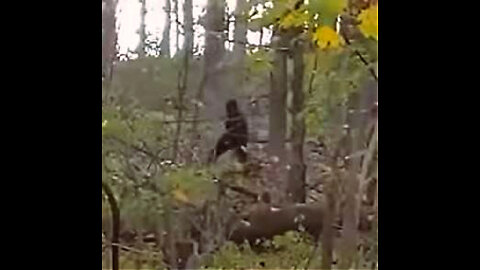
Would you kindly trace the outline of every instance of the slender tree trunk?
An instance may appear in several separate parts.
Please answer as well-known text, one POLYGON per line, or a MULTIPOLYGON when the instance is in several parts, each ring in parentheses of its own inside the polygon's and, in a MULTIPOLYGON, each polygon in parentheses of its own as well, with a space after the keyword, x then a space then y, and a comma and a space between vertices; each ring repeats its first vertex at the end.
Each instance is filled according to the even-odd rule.
POLYGON ((116 25, 116 14, 117 0, 104 0, 105 4, 102 16, 102 21, 104 33, 103 39, 102 50, 102 76, 106 82, 110 82, 112 80, 113 72, 113 66, 116 59, 117 52, 116 49, 117 38, 116 25))
POLYGON ((177 125, 175 138, 174 143, 174 151, 173 158, 175 162, 178 157, 179 141, 180 141, 184 110, 186 110, 186 106, 184 104, 184 97, 185 97, 188 80, 189 68, 189 59, 192 57, 188 50, 184 50, 184 69, 180 73, 178 77, 179 82, 178 83, 177 114, 177 125))
POLYGON ((334 240, 335 233, 333 228, 335 217, 335 203, 336 205, 335 196, 335 189, 334 185, 336 184, 335 178, 331 177, 325 184, 325 199, 324 208, 323 227, 321 239, 322 254, 321 267, 322 270, 331 270, 333 260, 334 240))
POLYGON ((305 177, 306 167, 303 158, 303 148, 305 133, 305 121, 303 112, 304 106, 303 77, 304 73, 303 50, 303 45, 301 40, 296 40, 292 51, 293 55, 294 75, 292 83, 292 101, 291 114, 292 118, 291 133, 291 146, 290 165, 289 176, 287 182, 287 194, 291 202, 304 203, 306 198, 305 185, 305 177))
POLYGON ((218 138, 223 130, 223 126, 218 119, 226 114, 224 105, 227 99, 230 95, 227 88, 223 85, 222 77, 225 75, 221 70, 222 61, 225 54, 224 39, 225 41, 224 28, 225 24, 224 20, 225 2, 224 0, 208 0, 207 6, 206 23, 206 32, 204 57, 205 57, 204 67, 205 85, 205 117, 210 120, 212 124, 213 138, 218 138))
POLYGON ((120 212, 117 201, 109 185, 102 181, 102 188, 106 196, 109 203, 112 214, 112 248, 111 246, 112 258, 111 262, 112 264, 112 270, 119 270, 119 245, 118 247, 119 242, 120 222, 120 212))
POLYGON ((160 45, 161 53, 161 55, 168 57, 170 57, 170 36, 171 16, 171 7, 170 0, 165 0, 165 12, 166 14, 165 25, 162 37, 162 41, 160 45))
POLYGON ((137 51, 139 58, 141 58, 145 57, 146 53, 146 37, 147 39, 146 28, 145 19, 147 11, 146 6, 146 0, 140 0, 141 6, 140 17, 141 19, 139 31, 140 40, 139 45, 137 49, 137 51))
POLYGON ((348 131, 347 142, 347 149, 349 149, 349 156, 346 160, 346 164, 348 169, 348 174, 345 187, 345 205, 343 215, 343 227, 341 259, 339 265, 340 269, 348 269, 354 265, 355 260, 357 253, 358 231, 360 211, 361 194, 360 185, 360 180, 358 176, 361 167, 361 158, 354 154, 362 150, 364 139, 364 123, 361 111, 361 93, 357 92, 352 94, 349 100, 349 112, 347 118, 348 131))
POLYGON ((174 4, 175 23, 175 33, 176 50, 176 54, 179 53, 180 48, 179 43, 180 28, 179 25, 179 13, 178 4, 178 0, 173 0, 174 4))
POLYGON ((246 0, 237 0, 236 7, 234 13, 235 20, 234 25, 233 42, 233 66, 234 70, 233 75, 233 81, 235 82, 235 86, 241 89, 243 86, 245 75, 245 57, 246 53, 247 33, 247 24, 248 8, 246 0))
POLYGON ((166 234, 164 240, 165 240, 165 244, 167 251, 167 260, 171 269, 177 269, 177 252, 175 244, 175 231, 173 227, 172 221, 173 215, 171 207, 172 207, 170 202, 171 198, 166 198, 164 206, 165 207, 163 216, 164 220, 164 225, 166 234))
POLYGON ((184 5, 184 28, 185 36, 184 45, 183 47, 190 59, 193 53, 194 36, 193 23, 193 3, 192 5, 193 0, 185 0, 184 5))
POLYGON ((247 6, 247 0, 237 0, 236 8, 234 12, 235 16, 234 37, 233 52, 235 61, 243 61, 245 56, 245 51, 247 40, 246 35, 247 37, 247 17, 248 13, 247 6))
POLYGON ((273 69, 271 75, 271 88, 269 96, 269 142, 267 148, 268 155, 277 160, 274 166, 275 172, 273 175, 280 183, 284 184, 285 176, 286 153, 285 142, 287 121, 286 123, 286 103, 288 82, 287 77, 287 66, 288 38, 282 33, 272 35, 272 44, 274 49, 275 47, 273 69))

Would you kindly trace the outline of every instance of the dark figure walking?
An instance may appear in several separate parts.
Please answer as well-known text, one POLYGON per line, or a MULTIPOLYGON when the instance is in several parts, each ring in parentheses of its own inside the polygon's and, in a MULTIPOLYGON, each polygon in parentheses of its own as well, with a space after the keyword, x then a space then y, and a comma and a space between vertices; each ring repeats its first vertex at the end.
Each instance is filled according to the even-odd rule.
POLYGON ((215 162, 221 155, 229 150, 234 150, 238 159, 240 163, 245 163, 247 159, 247 155, 246 150, 248 139, 248 126, 243 114, 239 111, 238 106, 236 100, 232 99, 227 102, 226 107, 227 119, 225 123, 226 131, 220 138, 217 142, 215 148, 210 155, 209 160, 211 162, 215 162))

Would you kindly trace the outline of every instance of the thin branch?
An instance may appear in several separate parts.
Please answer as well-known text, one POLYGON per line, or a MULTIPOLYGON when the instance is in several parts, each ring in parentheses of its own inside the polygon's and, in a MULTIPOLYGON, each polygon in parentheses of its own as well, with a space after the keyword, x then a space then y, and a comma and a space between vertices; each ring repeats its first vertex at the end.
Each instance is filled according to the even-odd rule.
POLYGON ((361 172, 361 176, 360 181, 363 183, 367 177, 368 169, 369 166, 371 161, 372 161, 377 144, 378 132, 378 120, 377 120, 374 127, 374 133, 373 133, 369 143, 368 148, 363 161, 361 172))
MULTIPOLYGON (((370 64, 358 50, 353 50, 354 52, 365 66, 367 67, 370 73, 375 80, 377 83, 378 81, 378 77, 373 68, 369 66, 371 65, 370 64)), ((350 46, 351 44, 350 40, 344 35, 346 34, 342 34, 343 37, 346 43, 350 46)))
POLYGON ((309 95, 311 95, 313 91, 313 82, 315 78, 316 72, 317 74, 318 60, 318 55, 319 54, 315 53, 314 66, 312 71, 311 74, 309 82, 309 86, 308 91, 309 95))

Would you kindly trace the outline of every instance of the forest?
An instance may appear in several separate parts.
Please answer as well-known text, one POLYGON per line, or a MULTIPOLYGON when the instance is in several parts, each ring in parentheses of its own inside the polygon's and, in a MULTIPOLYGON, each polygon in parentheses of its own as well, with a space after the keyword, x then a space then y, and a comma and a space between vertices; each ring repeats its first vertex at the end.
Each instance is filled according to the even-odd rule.
POLYGON ((153 0, 102 0, 102 269, 378 269, 378 58, 378 0, 159 0, 162 16, 149 14, 164 24, 161 36, 155 39, 148 29, 147 4, 152 5, 153 0), (140 22, 136 27, 139 40, 137 48, 124 53, 118 38, 124 24, 118 23, 120 1, 138 1, 140 22))

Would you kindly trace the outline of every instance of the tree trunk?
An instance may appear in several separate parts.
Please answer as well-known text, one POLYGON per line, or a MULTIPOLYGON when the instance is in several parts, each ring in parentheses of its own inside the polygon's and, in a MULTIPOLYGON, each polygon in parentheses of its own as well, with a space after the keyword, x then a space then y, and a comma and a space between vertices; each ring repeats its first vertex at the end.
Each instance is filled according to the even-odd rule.
POLYGON ((102 16, 102 24, 104 32, 102 48, 102 76, 105 81, 109 82, 112 80, 113 72, 113 67, 117 52, 116 51, 117 36, 116 27, 116 14, 117 0, 104 0, 105 6, 102 16))
POLYGON ((332 267, 333 258, 334 242, 335 232, 333 227, 335 219, 335 215, 336 193, 336 189, 334 185, 336 185, 336 179, 332 176, 325 184, 325 202, 323 206, 324 207, 323 228, 321 239, 322 252, 321 269, 324 270, 330 270, 332 267))
POLYGON ((222 79, 223 75, 222 68, 223 63, 222 62, 225 54, 224 39, 224 20, 225 0, 208 0, 207 6, 206 23, 205 52, 204 50, 205 61, 204 73, 205 79, 205 117, 210 120, 212 124, 213 138, 218 138, 223 130, 223 126, 219 121, 219 117, 225 116, 225 104, 230 93, 226 92, 230 89, 224 87, 222 79))
POLYGON ((170 0, 165 0, 165 11, 166 15, 164 31, 163 30, 162 40, 160 45, 161 55, 168 57, 170 57, 170 35, 171 15, 171 7, 170 0))
POLYGON ((191 54, 188 50, 184 50, 184 63, 183 70, 179 73, 178 80, 178 87, 177 110, 177 123, 176 134, 174 140, 173 155, 173 159, 176 163, 178 156, 179 152, 179 141, 180 143, 182 124, 183 120, 184 110, 186 110, 186 106, 184 104, 184 99, 186 92, 188 80, 189 70, 189 59, 191 58, 191 54))
POLYGON ((140 0, 141 6, 140 16, 141 20, 140 24, 139 33, 140 39, 137 51, 139 58, 142 58, 146 56, 146 40, 147 36, 146 31, 145 17, 147 12, 146 5, 146 0, 140 0))
POLYGON ((190 59, 193 53, 194 36, 193 23, 193 6, 192 1, 194 0, 185 0, 184 5, 184 33, 185 31, 184 49, 187 54, 190 59))
POLYGON ((177 252, 175 244, 175 231, 173 227, 172 221, 173 215, 171 207, 172 207, 170 202, 171 198, 166 198, 164 206, 165 207, 163 216, 164 220, 165 236, 164 241, 165 239, 165 245, 168 251, 166 255, 168 263, 171 269, 177 269, 177 252))
POLYGON ((179 26, 179 18, 178 1, 180 0, 173 0, 174 5, 175 23, 175 38, 176 50, 175 54, 178 54, 180 49, 179 42, 179 37, 180 33, 179 26))
POLYGON ((304 107, 303 77, 304 73, 303 50, 303 45, 301 41, 297 40, 294 45, 292 52, 293 54, 294 76, 292 83, 292 103, 291 114, 292 118, 291 133, 291 145, 290 166, 287 189, 287 195, 291 202, 300 203, 304 203, 306 198, 305 187, 305 177, 306 167, 303 158, 303 148, 305 133, 305 123, 303 111, 304 107))
POLYGON ((234 65, 233 80, 235 82, 235 86, 241 89, 243 85, 245 77, 245 58, 246 54, 247 32, 247 26, 248 6, 246 0, 237 0, 236 7, 234 13, 235 20, 234 25, 234 32, 233 37, 234 41, 233 46, 233 61, 234 65))
POLYGON ((247 40, 246 35, 247 37, 247 20, 248 12, 247 8, 248 8, 246 0, 237 0, 236 8, 234 12, 235 16, 234 37, 234 43, 233 47, 234 61, 243 63, 245 55, 245 51, 247 40))
POLYGON ((286 109, 287 87, 287 64, 288 40, 287 36, 282 33, 272 35, 272 45, 275 50, 273 69, 271 75, 271 88, 269 96, 269 141, 267 151, 269 156, 277 160, 276 164, 274 165, 275 171, 272 178, 276 178, 279 183, 285 183, 283 175, 285 175, 286 153, 285 145, 286 127, 286 109))
POLYGON ((347 140, 347 149, 349 149, 349 156, 346 160, 346 165, 348 169, 348 175, 345 188, 346 192, 346 197, 345 206, 343 214, 343 233, 341 257, 339 267, 343 269, 348 269, 353 266, 357 251, 358 233, 358 227, 360 215, 360 205, 362 193, 360 187, 360 182, 359 175, 361 167, 361 156, 355 154, 363 149, 365 142, 365 130, 367 126, 367 120, 368 114, 365 113, 366 103, 368 99, 368 86, 358 92, 352 94, 349 100, 349 110, 347 118, 348 131, 347 140))
POLYGON ((119 270, 119 245, 118 247, 119 242, 120 222, 120 212, 118 204, 112 191, 108 184, 102 181, 102 188, 106 195, 109 203, 112 214, 112 248, 111 246, 112 258, 111 262, 112 264, 112 270, 119 270))

